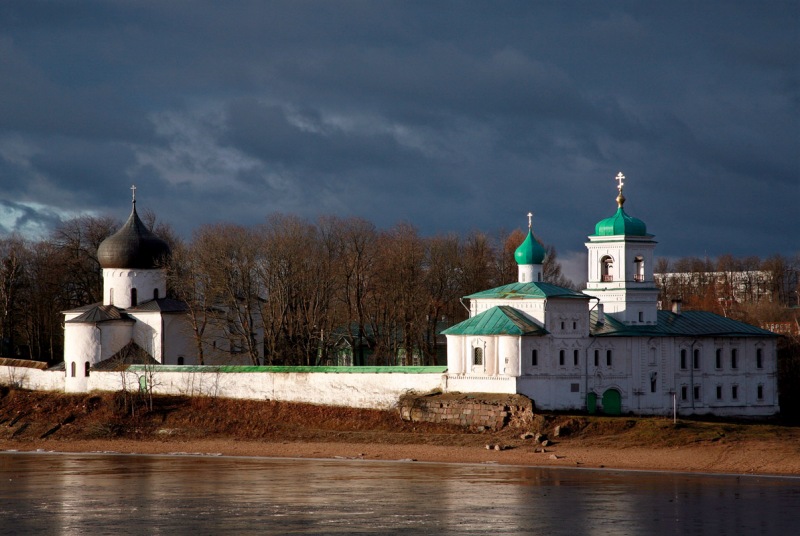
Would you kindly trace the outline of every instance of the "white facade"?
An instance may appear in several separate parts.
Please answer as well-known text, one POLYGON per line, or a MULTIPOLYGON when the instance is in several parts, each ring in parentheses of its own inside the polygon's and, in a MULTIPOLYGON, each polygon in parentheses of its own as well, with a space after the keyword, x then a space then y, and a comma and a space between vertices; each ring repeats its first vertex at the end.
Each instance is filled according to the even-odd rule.
POLYGON ((141 303, 154 299, 166 297, 166 275, 164 269, 114 269, 103 269, 104 292, 103 297, 103 303, 125 309, 136 306, 141 303))
POLYGON ((657 324, 657 305, 658 289, 655 284, 653 272, 655 241, 650 237, 627 237, 619 234, 618 236, 590 236, 586 246, 588 250, 588 277, 586 293, 600 298, 607 313, 614 313, 615 317, 627 324, 657 324))
POLYGON ((653 271, 656 240, 647 233, 644 223, 624 213, 621 173, 617 214, 599 223, 588 242, 588 282, 583 293, 531 281, 527 267, 520 266, 518 282, 468 296, 471 318, 445 331, 448 347, 447 390, 455 391, 481 390, 502 393, 516 392, 530 397, 538 409, 604 411, 608 413, 671 414, 674 408, 679 414, 710 414, 734 416, 766 416, 778 413, 776 335, 770 332, 710 313, 694 311, 659 311, 653 271))

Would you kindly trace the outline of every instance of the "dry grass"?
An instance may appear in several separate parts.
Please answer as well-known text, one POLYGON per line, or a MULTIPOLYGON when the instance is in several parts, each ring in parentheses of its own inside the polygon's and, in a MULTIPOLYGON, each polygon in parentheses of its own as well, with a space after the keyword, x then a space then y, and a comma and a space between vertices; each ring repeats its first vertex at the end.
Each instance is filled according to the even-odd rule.
MULTIPOLYGON (((519 437, 522 430, 510 428, 495 432, 476 433, 457 426, 403 422, 397 412, 288 403, 195 397, 155 397, 150 411, 145 400, 127 397, 120 393, 67 394, 34 392, 5 388, 0 391, 0 439, 22 440, 57 439, 126 439, 143 440, 224 439, 236 441, 287 441, 441 445, 446 446, 477 446, 492 442, 505 444, 512 448, 527 444, 519 437)), ((783 438, 800 444, 800 428, 775 424, 693 420, 681 420, 675 425, 671 419, 544 414, 536 416, 530 431, 547 433, 557 442, 569 441, 576 444, 618 447, 673 447, 714 443, 733 443, 744 440, 774 440, 783 438), (553 438, 553 430, 558 425, 569 432, 559 438, 553 438)))

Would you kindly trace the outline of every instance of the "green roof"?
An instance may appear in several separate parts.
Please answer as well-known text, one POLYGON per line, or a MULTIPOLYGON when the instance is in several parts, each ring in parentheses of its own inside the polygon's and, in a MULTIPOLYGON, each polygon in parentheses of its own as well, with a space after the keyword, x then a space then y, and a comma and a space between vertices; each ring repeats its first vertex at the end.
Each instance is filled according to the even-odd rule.
POLYGON ((779 336, 770 331, 709 312, 703 311, 685 311, 680 314, 676 314, 670 311, 657 311, 657 325, 627 325, 606 314, 604 325, 598 325, 596 311, 592 311, 591 316, 591 334, 598 337, 609 336, 630 337, 634 336, 657 337, 663 336, 708 337, 718 336, 733 337, 774 337, 779 336))
POLYGON ((515 251, 515 259, 518 265, 531 265, 542 264, 546 253, 544 247, 534 238, 530 229, 525 239, 515 251))
POLYGON ((622 207, 619 207, 616 213, 612 217, 602 220, 596 224, 595 231, 595 236, 629 235, 630 236, 647 236, 646 224, 642 220, 627 215, 622 207))
MULTIPOLYGON (((443 373, 447 370, 447 366, 268 366, 234 365, 159 365, 157 367, 157 372, 195 372, 218 373, 338 373, 342 374, 365 373, 373 374, 378 373, 413 374, 422 374, 443 373)), ((152 371, 154 366, 140 365, 130 365, 127 370, 141 372, 152 371)))
POLYGON ((443 331, 442 334, 449 335, 544 335, 548 333, 545 329, 519 311, 509 306, 496 306, 443 331))
POLYGON ((574 298, 591 299, 588 295, 569 289, 548 283, 540 282, 530 282, 526 283, 514 283, 468 295, 464 298, 471 299, 477 298, 482 299, 541 299, 558 297, 559 298, 574 298))

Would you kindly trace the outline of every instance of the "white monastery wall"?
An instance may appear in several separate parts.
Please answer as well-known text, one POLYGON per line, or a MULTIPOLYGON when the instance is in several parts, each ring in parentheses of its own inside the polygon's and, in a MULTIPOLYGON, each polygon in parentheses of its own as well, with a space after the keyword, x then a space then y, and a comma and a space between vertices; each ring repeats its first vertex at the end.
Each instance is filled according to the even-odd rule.
MULTIPOLYGON (((124 388, 131 390, 138 390, 143 376, 155 394, 199 396, 214 396, 239 399, 267 400, 377 409, 389 409, 395 406, 400 396, 409 392, 426 393, 443 389, 444 375, 440 373, 416 374, 392 373, 353 373, 255 372, 237 373, 205 372, 184 372, 161 370, 157 367, 136 367, 124 372, 92 371, 88 378, 83 378, 83 369, 79 371, 80 379, 87 385, 85 391, 118 391, 124 388)), ((66 378, 63 371, 44 371, 32 368, 0 366, 0 383, 33 390, 64 391, 66 378)), ((512 392, 514 384, 511 378, 512 392)))
POLYGON ((0 384, 24 389, 46 391, 55 391, 64 392, 65 386, 65 375, 63 371, 49 371, 26 367, 0 366, 0 384))
POLYGON ((517 378, 505 376, 494 376, 473 374, 458 376, 448 374, 445 378, 444 392, 474 393, 488 393, 511 394, 517 393, 517 378))

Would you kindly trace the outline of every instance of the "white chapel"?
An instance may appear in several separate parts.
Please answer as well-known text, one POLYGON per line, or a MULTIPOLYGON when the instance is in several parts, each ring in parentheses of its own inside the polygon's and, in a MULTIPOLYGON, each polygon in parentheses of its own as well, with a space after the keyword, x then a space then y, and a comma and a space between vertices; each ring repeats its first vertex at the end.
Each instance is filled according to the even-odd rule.
POLYGON ((514 254, 519 267, 518 282, 469 295, 470 318, 442 332, 447 336, 447 391, 516 392, 530 397, 538 409, 602 411, 608 413, 667 414, 674 410, 684 414, 700 414, 764 416, 778 413, 776 333, 708 312, 681 311, 679 302, 670 310, 658 310, 658 293, 653 274, 655 241, 643 221, 628 215, 624 209, 624 175, 618 174, 617 212, 598 223, 588 239, 588 281, 582 293, 541 281, 545 250, 533 235, 530 214, 528 235, 514 254))
POLYGON ((131 213, 126 223, 115 233, 104 240, 98 248, 98 259, 103 271, 103 302, 64 311, 65 319, 64 363, 66 369, 65 392, 83 392, 88 390, 89 376, 93 370, 109 370, 132 364, 192 364, 192 348, 187 329, 186 303, 167 297, 165 261, 170 254, 170 247, 146 227, 136 213, 135 185, 131 213))

